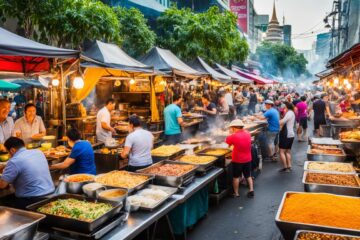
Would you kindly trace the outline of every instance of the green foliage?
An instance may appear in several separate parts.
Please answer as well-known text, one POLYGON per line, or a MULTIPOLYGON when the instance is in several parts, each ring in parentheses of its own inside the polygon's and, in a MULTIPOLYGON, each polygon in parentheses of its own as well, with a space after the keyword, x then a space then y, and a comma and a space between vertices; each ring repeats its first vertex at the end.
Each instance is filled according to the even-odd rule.
POLYGON ((159 46, 169 49, 182 59, 187 60, 193 60, 196 56, 200 56, 210 63, 217 62, 223 64, 227 64, 239 62, 243 62, 246 58, 249 52, 249 48, 245 39, 242 39, 236 27, 236 16, 228 11, 221 13, 217 7, 212 7, 207 11, 203 13, 195 13, 188 9, 178 9, 174 6, 164 12, 157 20, 159 32, 158 42, 159 46))
POLYGON ((122 48, 130 55, 134 57, 140 56, 146 53, 149 49, 153 47, 155 42, 156 36, 154 32, 147 26, 147 21, 142 13, 138 9, 132 8, 128 9, 120 7, 115 7, 113 9, 120 23, 120 34, 123 38, 122 48))
POLYGON ((262 63, 263 69, 264 72, 275 76, 282 76, 286 78, 294 78, 298 77, 302 74, 307 74, 306 65, 308 63, 303 54, 299 54, 293 47, 281 44, 276 44, 268 42, 263 42, 257 49, 255 55, 253 55, 253 59, 257 61, 262 63))

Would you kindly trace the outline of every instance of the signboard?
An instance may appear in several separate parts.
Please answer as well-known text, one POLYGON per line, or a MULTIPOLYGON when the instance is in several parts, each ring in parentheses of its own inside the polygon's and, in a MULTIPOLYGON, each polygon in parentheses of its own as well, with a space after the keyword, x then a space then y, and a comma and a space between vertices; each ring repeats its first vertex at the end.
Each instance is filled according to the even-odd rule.
POLYGON ((243 32, 247 34, 248 32, 248 0, 229 0, 230 4, 230 9, 237 17, 237 23, 239 27, 243 32))

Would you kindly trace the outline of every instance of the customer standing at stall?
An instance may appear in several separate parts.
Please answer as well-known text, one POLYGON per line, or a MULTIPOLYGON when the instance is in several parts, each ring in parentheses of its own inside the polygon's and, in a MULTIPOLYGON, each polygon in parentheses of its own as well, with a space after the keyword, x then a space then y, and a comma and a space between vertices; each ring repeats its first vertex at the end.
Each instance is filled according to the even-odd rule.
POLYGON ((250 198, 254 197, 253 180, 251 176, 251 163, 252 159, 251 152, 251 134, 247 131, 243 129, 244 123, 240 119, 236 119, 231 122, 229 126, 231 135, 226 138, 225 142, 229 145, 234 147, 232 153, 233 182, 234 197, 239 197, 239 187, 240 177, 244 176, 248 183, 249 191, 246 196, 250 198))
POLYGON ((205 115, 204 121, 202 123, 202 131, 208 130, 215 122, 216 121, 216 117, 217 111, 216 106, 212 101, 211 103, 209 95, 205 94, 202 97, 201 102, 202 100, 203 107, 199 107, 195 108, 195 110, 200 111, 202 111, 205 115))
POLYGON ((45 126, 41 117, 37 116, 37 112, 36 107, 33 103, 27 103, 24 110, 25 115, 17 120, 16 121, 14 126, 13 135, 17 137, 22 139, 25 143, 25 144, 29 143, 34 139, 39 139, 46 135, 46 131, 45 126))
POLYGON ((305 96, 301 96, 300 100, 301 100, 296 106, 299 123, 299 126, 297 130, 298 141, 307 141, 307 122, 308 116, 307 111, 308 107, 306 103, 306 98, 305 96))
POLYGON ((107 138, 111 138, 112 137, 112 133, 115 133, 115 129, 111 127, 110 122, 111 124, 111 112, 115 107, 115 103, 114 99, 108 99, 105 106, 101 109, 99 111, 97 115, 96 126, 96 133, 97 141, 101 142, 105 142, 107 138))
POLYGON ((151 132, 148 131, 141 128, 141 122, 138 116, 132 115, 129 119, 129 124, 130 134, 126 138, 124 148, 121 154, 121 158, 129 158, 128 171, 134 172, 140 169, 142 169, 152 165, 153 161, 152 162, 151 150, 153 147, 153 142, 154 138, 151 132))
POLYGON ((173 98, 173 103, 167 106, 164 110, 165 133, 165 137, 166 139, 164 144, 168 145, 175 144, 181 142, 181 127, 184 123, 182 116, 181 108, 180 107, 183 100, 181 96, 179 95, 174 95, 173 98))
POLYGON ((320 125, 325 125, 326 123, 326 115, 331 116, 330 110, 328 104, 328 96, 327 94, 323 94, 321 97, 321 99, 318 99, 314 100, 313 105, 311 109, 309 109, 309 113, 310 115, 313 110, 314 114, 314 127, 315 135, 318 136, 319 136, 320 130, 320 125))
POLYGON ((43 200, 43 197, 50 194, 55 191, 48 166, 48 162, 43 153, 39 150, 26 150, 24 141, 22 139, 14 137, 10 137, 4 144, 11 157, 6 166, 0 179, 0 189, 4 189, 10 184, 14 185, 16 198, 14 202, 16 208, 24 208, 28 205, 43 200))
POLYGON ((0 99, 0 151, 6 151, 4 144, 7 139, 10 138, 13 131, 14 125, 13 119, 10 117, 8 115, 10 111, 10 103, 9 101, 4 99, 0 99))
POLYGON ((73 128, 68 130, 66 134, 68 140, 68 144, 72 149, 70 155, 66 158, 64 162, 56 164, 50 166, 50 170, 58 170, 70 168, 70 174, 81 174, 79 173, 87 174, 91 174, 96 175, 96 169, 94 153, 92 146, 89 142, 85 140, 81 140, 81 134, 78 130, 73 128))
POLYGON ((289 102, 285 102, 285 113, 286 111, 284 118, 280 120, 280 124, 281 128, 279 135, 280 160, 283 165, 283 168, 278 171, 280 172, 290 172, 292 169, 291 150, 295 135, 294 130, 295 118, 294 108, 293 104, 289 102))
POLYGON ((255 113, 256 111, 256 106, 258 102, 257 95, 254 88, 250 87, 249 90, 250 94, 248 108, 248 113, 251 115, 255 113))

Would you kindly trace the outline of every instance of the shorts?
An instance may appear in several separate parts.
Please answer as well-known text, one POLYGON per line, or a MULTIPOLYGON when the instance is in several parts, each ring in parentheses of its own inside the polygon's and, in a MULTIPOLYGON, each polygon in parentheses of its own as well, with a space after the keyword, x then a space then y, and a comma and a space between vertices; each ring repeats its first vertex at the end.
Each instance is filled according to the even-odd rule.
POLYGON ((299 120, 299 124, 303 129, 307 129, 308 128, 307 119, 308 118, 302 118, 299 120))
POLYGON ((290 138, 284 137, 280 137, 279 146, 280 149, 283 149, 290 150, 292 147, 294 139, 294 137, 290 138))
POLYGON ((244 163, 240 163, 232 162, 233 178, 238 178, 242 176, 242 173, 246 179, 247 178, 251 177, 251 160, 250 162, 244 163))
POLYGON ((267 131, 266 134, 267 140, 267 144, 270 145, 275 145, 278 143, 276 142, 277 138, 278 132, 273 132, 267 131))
POLYGON ((320 127, 320 125, 325 125, 326 124, 326 120, 324 119, 314 119, 314 130, 318 130, 320 127))

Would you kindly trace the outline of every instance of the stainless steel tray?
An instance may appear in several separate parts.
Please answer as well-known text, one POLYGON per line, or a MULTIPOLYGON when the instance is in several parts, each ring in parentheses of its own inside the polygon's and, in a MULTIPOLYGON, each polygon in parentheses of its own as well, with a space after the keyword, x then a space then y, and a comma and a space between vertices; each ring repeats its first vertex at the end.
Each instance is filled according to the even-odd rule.
POLYGON ((302 230, 298 230, 295 235, 294 240, 299 240, 298 238, 300 237, 301 233, 312 233, 323 234, 327 234, 332 236, 341 237, 346 237, 350 239, 350 238, 354 238, 358 240, 360 240, 360 237, 358 236, 343 234, 336 234, 327 232, 311 231, 302 230))
MULTIPOLYGON (((214 157, 214 160, 208 163, 204 164, 199 164, 188 162, 182 162, 180 163, 184 163, 196 165, 198 166, 196 171, 199 172, 203 173, 207 171, 210 167, 214 165, 214 164, 218 159, 218 158, 214 156, 210 156, 210 157, 214 157)), ((184 156, 179 156, 173 159, 169 159, 171 160, 175 160, 173 161, 179 162, 180 158, 184 156)))
MULTIPOLYGON (((358 183, 358 186, 356 187, 339 185, 325 184, 310 183, 306 182, 306 178, 308 173, 310 173, 308 171, 304 171, 302 182, 304 185, 304 189, 306 192, 325 193, 329 193, 342 195, 351 196, 360 196, 360 184, 359 179, 356 174, 339 174, 341 175, 350 175, 354 176, 354 177, 358 183)), ((339 173, 325 173, 328 174, 337 174, 339 173)))
MULTIPOLYGON (((155 205, 151 207, 140 206, 139 209, 139 210, 152 211, 154 210, 161 205, 170 198, 174 194, 178 191, 178 188, 155 185, 150 184, 150 185, 146 186, 148 187, 142 190, 144 190, 149 188, 152 189, 160 189, 168 193, 169 195, 165 198, 161 200, 155 205)), ((135 194, 133 195, 137 195, 139 194, 135 194)))
MULTIPOLYGON (((352 163, 338 163, 343 165, 347 165, 353 170, 350 172, 342 172, 332 171, 318 170, 314 170, 308 169, 309 164, 313 161, 305 161, 304 166, 304 171, 313 172, 324 173, 328 173, 345 174, 355 174, 356 172, 354 168, 352 163)), ((328 162, 322 161, 316 161, 319 163, 326 163, 328 162)), ((331 163, 330 161, 329 163, 331 163)))
MULTIPOLYGON (((301 192, 293 192, 289 191, 284 193, 282 200, 279 207, 276 215, 275 220, 277 226, 281 232, 285 240, 293 240, 295 235, 296 231, 301 230, 318 231, 334 233, 343 234, 347 234, 351 235, 360 236, 360 230, 343 228, 339 228, 328 226, 302 223, 285 221, 280 219, 280 216, 287 196, 290 194, 303 193, 301 192)), ((355 197, 343 196, 350 198, 357 199, 359 198, 355 197)), ((312 193, 307 193, 310 194, 312 193)))
POLYGON ((55 201, 58 199, 67 199, 72 198, 80 200, 85 200, 89 202, 98 202, 111 204, 113 208, 109 211, 103 215, 91 222, 87 222, 69 218, 54 215, 46 214, 46 221, 43 221, 44 224, 49 227, 56 227, 79 232, 84 232, 88 233, 91 232, 109 220, 121 211, 123 204, 122 202, 106 201, 108 200, 88 198, 80 195, 68 194, 61 194, 28 206, 26 208, 37 213, 37 209, 41 207, 50 202, 55 201))
POLYGON ((352 119, 336 118, 331 118, 330 121, 333 126, 334 124, 334 127, 356 127, 360 126, 360 119, 352 119))
POLYGON ((186 150, 184 149, 182 149, 177 152, 167 156, 162 156, 152 155, 153 162, 158 162, 164 160, 166 160, 177 157, 177 156, 181 156, 181 155, 185 154, 186 150))
POLYGON ((173 187, 179 188, 185 184, 189 179, 194 177, 196 171, 198 166, 193 164, 184 163, 180 162, 176 162, 168 160, 163 160, 149 167, 137 171, 138 173, 147 174, 147 171, 152 168, 161 166, 165 164, 177 164, 192 165, 194 168, 190 171, 181 176, 167 176, 155 175, 155 176, 154 180, 155 184, 173 187))
POLYGON ((311 146, 308 146, 307 155, 307 159, 310 161, 315 161, 340 162, 344 162, 346 158, 346 154, 345 154, 344 150, 341 149, 342 153, 342 155, 326 154, 315 154, 311 153, 311 146))
POLYGON ((339 140, 334 139, 330 138, 311 138, 311 140, 310 140, 312 144, 325 145, 342 145, 342 142, 339 140))
POLYGON ((39 221, 40 221, 46 217, 45 215, 38 213, 11 208, 3 206, 0 206, 0 239, 3 240, 31 239, 32 240, 36 232, 39 221))
MULTIPOLYGON (((152 175, 147 174, 135 173, 130 172, 131 175, 136 175, 147 176, 148 178, 147 180, 142 183, 141 183, 136 186, 132 188, 129 188, 117 186, 106 185, 101 183, 103 185, 107 188, 111 189, 112 188, 122 188, 127 190, 129 194, 135 191, 139 190, 143 188, 151 182, 154 178, 154 176, 152 175)), ((98 182, 95 180, 100 176, 102 176, 106 174, 105 172, 104 174, 100 174, 95 176, 94 182, 98 182)))

